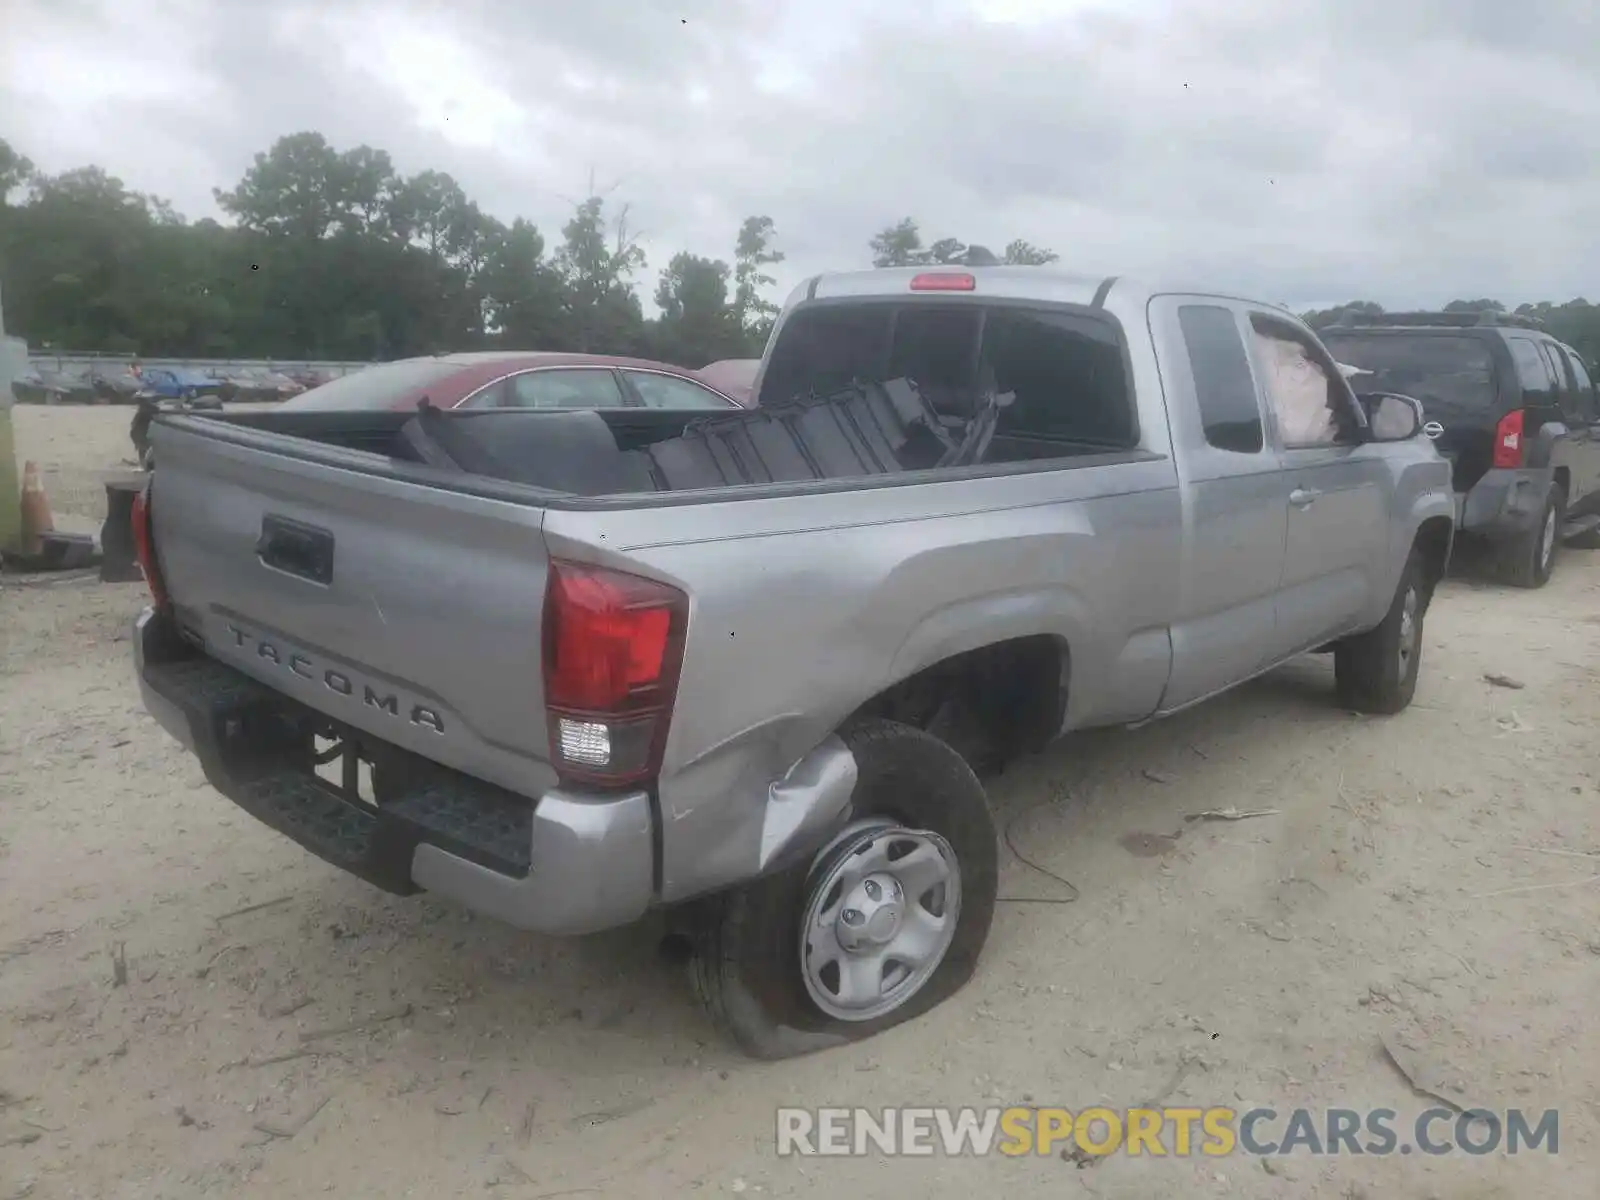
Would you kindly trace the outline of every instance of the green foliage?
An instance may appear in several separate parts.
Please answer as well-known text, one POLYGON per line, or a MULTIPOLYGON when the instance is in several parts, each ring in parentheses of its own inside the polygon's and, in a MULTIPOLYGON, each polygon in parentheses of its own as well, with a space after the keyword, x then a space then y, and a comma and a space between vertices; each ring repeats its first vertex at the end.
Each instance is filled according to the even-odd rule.
MULTIPOLYGON (((235 187, 213 193, 232 224, 182 218, 164 199, 134 192, 96 166, 43 176, 29 159, 0 138, 0 277, 5 280, 8 329, 41 349, 119 351, 155 356, 374 359, 484 347, 629 353, 697 366, 720 358, 759 356, 778 310, 769 293, 776 281, 767 269, 784 261, 770 216, 749 216, 736 232, 731 263, 678 252, 659 274, 654 293, 661 317, 646 321, 635 287, 647 264, 624 207, 612 214, 596 194, 578 204, 555 245, 524 218, 506 224, 481 210, 450 175, 432 170, 402 177, 385 151, 364 145, 341 151, 313 131, 283 137, 256 158, 235 187)), ((925 245, 917 221, 906 216, 869 239, 875 267, 992 261, 984 248, 945 236, 925 245)), ((1592 362, 1600 358, 1600 307, 1581 299, 1519 306, 1592 362)), ((998 257, 1009 265, 1045 265, 1059 260, 1054 252, 1017 238, 998 257)), ((1384 310, 1370 300, 1305 314, 1313 327, 1384 310)), ((1462 299, 1445 305, 1450 311, 1504 310, 1493 299, 1462 299)))
MULTIPOLYGON (((991 263, 997 260, 983 247, 950 237, 941 238, 924 247, 919 226, 914 219, 907 217, 879 232, 869 242, 874 267, 879 268, 930 265, 953 265, 967 263, 991 263)), ((1017 238, 1009 243, 998 260, 1008 265, 1042 266, 1059 261, 1059 254, 1017 238)))
POLYGON ((235 187, 213 193, 232 223, 184 220, 165 200, 139 194, 95 166, 41 177, 28 160, 0 139, 0 276, 6 280, 8 327, 38 348, 123 351, 151 356, 382 359, 429 352, 491 347, 631 353, 691 364, 758 354, 776 308, 763 293, 775 282, 763 269, 781 260, 771 218, 752 217, 737 231, 734 267, 680 253, 661 275, 662 318, 647 322, 634 287, 646 259, 629 228, 626 207, 612 215, 599 195, 580 202, 553 248, 536 226, 518 217, 508 226, 480 209, 450 175, 432 170, 401 177, 386 151, 364 146, 341 152, 315 131, 283 137, 255 159, 235 187))

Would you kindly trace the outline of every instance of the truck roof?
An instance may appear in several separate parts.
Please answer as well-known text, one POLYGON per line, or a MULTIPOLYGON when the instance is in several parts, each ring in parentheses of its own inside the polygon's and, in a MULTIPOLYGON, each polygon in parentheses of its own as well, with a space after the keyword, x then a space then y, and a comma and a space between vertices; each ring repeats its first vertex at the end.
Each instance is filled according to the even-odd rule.
POLYGON ((933 292, 929 295, 991 297, 1102 308, 1115 288, 1117 307, 1127 313, 1142 307, 1153 296, 1174 292, 1239 301, 1293 317, 1287 307, 1225 290, 1172 281, 1160 284, 1134 277, 1093 275, 1052 266, 977 266, 934 264, 901 268, 883 268, 821 274, 801 283, 789 296, 789 305, 805 300, 864 299, 909 295, 913 278, 926 274, 970 275, 976 282, 972 292, 933 292))

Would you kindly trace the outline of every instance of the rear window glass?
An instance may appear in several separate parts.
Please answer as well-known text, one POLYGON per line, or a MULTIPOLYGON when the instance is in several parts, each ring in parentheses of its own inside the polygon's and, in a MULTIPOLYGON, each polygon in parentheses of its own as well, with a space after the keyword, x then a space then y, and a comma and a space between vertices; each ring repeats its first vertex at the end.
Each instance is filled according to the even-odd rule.
POLYGON ((757 403, 778 403, 800 396, 827 395, 857 382, 880 382, 909 377, 940 413, 961 416, 987 388, 1014 393, 1015 400, 1000 413, 996 434, 1003 437, 1121 447, 1135 445, 1137 437, 1119 331, 1111 321, 1074 309, 962 304, 867 302, 823 305, 797 311, 779 328, 757 403))
POLYGON ((293 411, 344 411, 381 410, 389 407, 411 391, 460 372, 462 365, 434 359, 402 361, 368 367, 320 385, 282 404, 281 409, 293 411))
POLYGON ((1328 332, 1323 339, 1328 351, 1342 364, 1362 370, 1349 380, 1355 392, 1393 392, 1411 396, 1426 403, 1433 401, 1468 407, 1494 408, 1497 398, 1493 354, 1484 340, 1472 337, 1427 335, 1346 333, 1328 332))

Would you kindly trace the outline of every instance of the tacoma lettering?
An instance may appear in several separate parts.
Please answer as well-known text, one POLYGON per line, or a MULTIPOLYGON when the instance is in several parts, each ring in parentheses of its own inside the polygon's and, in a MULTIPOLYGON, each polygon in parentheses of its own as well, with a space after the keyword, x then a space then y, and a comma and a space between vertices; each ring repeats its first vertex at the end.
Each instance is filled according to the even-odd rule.
MULTIPOLYGON (((263 661, 286 669, 301 679, 314 683, 343 698, 356 699, 358 684, 350 675, 333 668, 320 667, 304 654, 284 651, 269 641, 246 632, 233 624, 227 624, 226 629, 235 646, 244 649, 254 646, 256 657, 263 661)), ((404 705, 398 694, 376 690, 372 684, 362 681, 359 685, 360 700, 363 705, 414 725, 443 735, 444 723, 438 711, 421 704, 404 705)))

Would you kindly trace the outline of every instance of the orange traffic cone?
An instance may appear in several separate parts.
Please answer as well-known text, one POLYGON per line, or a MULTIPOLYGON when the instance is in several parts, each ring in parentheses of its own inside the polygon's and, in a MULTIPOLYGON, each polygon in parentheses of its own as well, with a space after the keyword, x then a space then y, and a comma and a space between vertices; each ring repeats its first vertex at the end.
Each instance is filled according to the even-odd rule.
POLYGON ((24 467, 20 498, 21 520, 21 544, 24 555, 37 555, 41 549, 41 535, 54 529, 49 503, 35 463, 29 460, 24 467))

